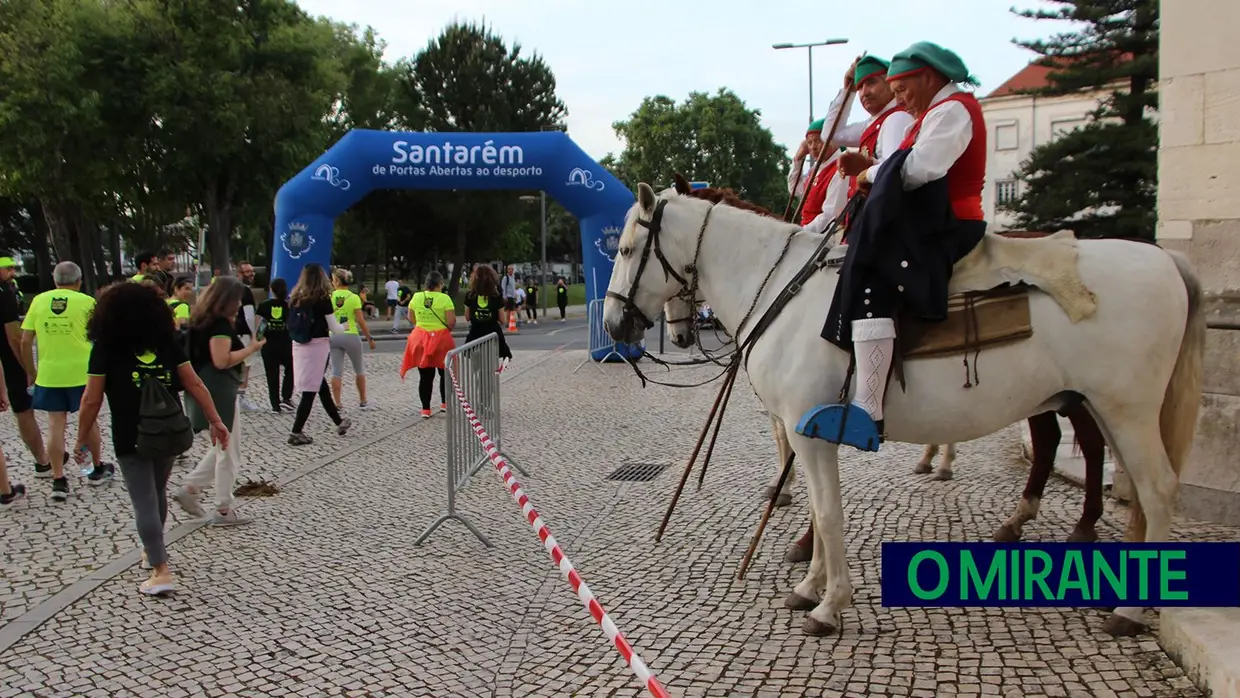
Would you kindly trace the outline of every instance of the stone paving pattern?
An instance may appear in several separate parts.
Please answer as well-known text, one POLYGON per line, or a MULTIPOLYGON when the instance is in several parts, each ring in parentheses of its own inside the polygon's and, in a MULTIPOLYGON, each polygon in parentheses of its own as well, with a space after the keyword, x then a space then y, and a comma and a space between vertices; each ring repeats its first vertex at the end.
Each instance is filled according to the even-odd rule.
MULTIPOLYGON (((615 621, 674 696, 1000 695, 1005 696, 1200 696, 1151 635, 1115 641, 1099 631, 1104 614, 1094 609, 886 609, 879 604, 879 543, 884 540, 985 540, 1014 507, 1028 472, 1020 461, 1018 427, 961 446, 954 481, 940 483, 910 474, 921 448, 889 443, 879 455, 846 454, 842 471, 855 599, 841 637, 814 639, 799 633, 804 614, 782 609, 782 600, 806 569, 779 559, 806 521, 805 491, 798 481, 794 506, 775 511, 745 582, 734 575, 761 512, 760 492, 774 472, 776 456, 767 421, 747 383, 737 386, 703 490, 686 489, 661 545, 653 535, 714 396, 714 385, 684 390, 643 388, 626 365, 575 368, 585 352, 520 352, 503 385, 504 449, 531 472, 522 481, 537 510, 615 621), (605 481, 607 473, 626 462, 670 464, 652 483, 605 481)), ((398 356, 368 356, 375 412, 350 411, 358 425, 342 440, 318 407, 308 429, 317 443, 297 450, 285 446, 289 415, 253 414, 243 428, 244 477, 277 481, 351 445, 354 450, 294 481, 275 497, 249 500, 243 510, 257 518, 249 527, 198 530, 169 549, 183 590, 170 600, 144 599, 135 589, 145 573, 133 566, 48 620, 0 656, 0 696, 636 696, 644 694, 561 578, 489 466, 463 491, 457 507, 496 544, 488 551, 457 522, 449 522, 418 548, 411 541, 445 509, 443 416, 412 423, 415 384, 394 379, 398 356)), ((80 487, 64 506, 47 501, 48 481, 34 481, 11 418, 0 417, 0 437, 18 479, 34 486, 31 500, 0 514, 2 625, 137 546, 128 500, 119 481, 103 488, 80 487)), ((1081 506, 1080 490, 1053 479, 1027 538, 1060 540, 1071 530, 1081 506)), ((1174 534, 1190 539, 1237 540, 1237 530, 1180 520, 1174 534)), ((1099 529, 1105 539, 1119 540, 1127 511, 1111 502, 1099 529)), ((694 383, 718 369, 676 369, 674 380, 694 383)), ((346 377, 346 405, 357 401, 346 377)))

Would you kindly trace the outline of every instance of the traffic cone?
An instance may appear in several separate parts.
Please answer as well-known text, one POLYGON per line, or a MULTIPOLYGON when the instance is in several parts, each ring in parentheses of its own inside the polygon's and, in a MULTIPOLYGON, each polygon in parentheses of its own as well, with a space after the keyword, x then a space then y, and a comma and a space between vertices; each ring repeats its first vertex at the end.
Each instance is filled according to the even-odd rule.
POLYGON ((516 311, 514 311, 509 313, 509 319, 507 331, 509 333, 517 333, 518 329, 516 321, 516 311))

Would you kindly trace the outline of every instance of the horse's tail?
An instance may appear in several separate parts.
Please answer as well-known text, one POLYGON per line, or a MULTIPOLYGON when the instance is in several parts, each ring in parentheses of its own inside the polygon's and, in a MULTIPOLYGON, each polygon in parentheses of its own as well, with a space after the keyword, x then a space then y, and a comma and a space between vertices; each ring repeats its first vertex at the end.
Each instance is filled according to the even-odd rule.
MULTIPOLYGON (((1167 251, 1172 258, 1185 285, 1188 296, 1188 310, 1185 329, 1176 362, 1166 390, 1160 413, 1160 434, 1172 469, 1178 478, 1191 452, 1200 405, 1203 374, 1203 361, 1206 327, 1201 284, 1186 257, 1174 251, 1167 251)), ((1145 519, 1139 499, 1133 499, 1126 538, 1130 540, 1141 541, 1145 539, 1145 519)))
POLYGON ((1160 413, 1160 432, 1172 469, 1179 476, 1191 452, 1200 405, 1203 377, 1203 359, 1206 330, 1206 322, 1201 284, 1186 257, 1178 253, 1169 251, 1184 282, 1188 295, 1188 311, 1185 330, 1174 369, 1167 387, 1160 413))

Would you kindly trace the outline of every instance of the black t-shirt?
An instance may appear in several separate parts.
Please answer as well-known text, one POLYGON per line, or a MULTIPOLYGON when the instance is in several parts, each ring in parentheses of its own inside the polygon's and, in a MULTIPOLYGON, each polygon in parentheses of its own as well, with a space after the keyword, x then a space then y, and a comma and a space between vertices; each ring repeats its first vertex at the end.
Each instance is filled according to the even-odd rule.
POLYGON ((16 287, 10 283, 2 283, 0 287, 0 363, 6 371, 24 370, 18 357, 14 354, 7 337, 7 332, 1 328, 11 322, 19 322, 21 315, 21 310, 16 287))
POLYGON ((252 328, 249 327, 245 314, 245 306, 255 307, 256 303, 252 290, 247 286, 243 286, 242 301, 242 305, 238 312, 236 320, 236 331, 238 335, 247 335, 252 334, 252 328))
POLYGON ((503 308, 503 298, 498 295, 480 297, 471 292, 466 296, 465 304, 470 310, 470 317, 471 325, 494 322, 498 321, 496 313, 503 308))
POLYGON ((113 446, 116 456, 135 454, 135 447, 141 398, 141 387, 146 378, 153 376, 162 382, 173 394, 179 403, 183 387, 177 374, 177 368, 188 360, 175 341, 170 341, 165 347, 138 355, 129 351, 113 351, 100 344, 93 345, 88 361, 88 373, 92 376, 103 376, 105 380, 105 392, 111 416, 113 446))
POLYGON ((211 364, 210 340, 215 337, 227 337, 231 339, 230 352, 245 349, 233 323, 228 322, 225 318, 217 318, 204 328, 191 328, 189 337, 190 351, 190 358, 196 369, 211 364))
POLYGON ((400 307, 408 307, 413 295, 413 292, 411 288, 403 284, 398 287, 397 294, 397 302, 400 307))
POLYGON ((535 302, 538 290, 538 285, 530 284, 525 287, 527 304, 533 305, 535 302))
POLYGON ((290 344, 291 340, 287 327, 287 322, 289 311, 286 301, 282 299, 268 299, 259 304, 256 309, 256 318, 264 318, 266 325, 264 337, 267 341, 267 346, 281 346, 290 344))
POLYGON ((557 285, 556 289, 557 299, 557 303, 561 305, 566 305, 567 301, 567 286, 559 286, 557 285))

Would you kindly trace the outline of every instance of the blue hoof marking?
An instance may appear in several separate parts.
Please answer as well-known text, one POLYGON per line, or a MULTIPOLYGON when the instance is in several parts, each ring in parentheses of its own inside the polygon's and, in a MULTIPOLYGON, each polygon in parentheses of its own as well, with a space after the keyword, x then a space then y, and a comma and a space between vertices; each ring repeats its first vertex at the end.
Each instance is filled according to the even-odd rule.
POLYGON ((839 445, 848 445, 863 451, 877 452, 882 439, 877 425, 863 408, 855 405, 830 404, 817 406, 804 414, 796 428, 796 433, 811 438, 818 438, 839 445))

